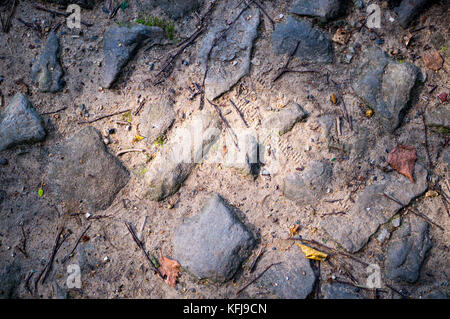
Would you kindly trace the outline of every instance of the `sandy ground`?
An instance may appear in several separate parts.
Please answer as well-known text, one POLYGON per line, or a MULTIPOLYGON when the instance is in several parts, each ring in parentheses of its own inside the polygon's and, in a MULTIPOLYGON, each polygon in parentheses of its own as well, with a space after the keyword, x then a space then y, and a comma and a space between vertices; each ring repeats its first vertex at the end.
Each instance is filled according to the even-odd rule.
MULTIPOLYGON (((80 130, 84 126, 76 123, 82 120, 75 110, 83 102, 89 110, 90 118, 128 108, 137 109, 139 96, 152 100, 166 94, 174 97, 177 116, 174 128, 198 111, 199 97, 189 102, 189 80, 200 83, 202 75, 195 61, 199 43, 188 48, 177 61, 171 77, 157 87, 152 86, 152 79, 162 65, 162 57, 176 45, 156 46, 146 51, 142 50, 126 68, 113 90, 99 90, 100 64, 103 59, 103 32, 115 23, 103 13, 100 5, 91 11, 83 10, 82 19, 94 22, 94 26, 73 32, 63 24, 59 30, 67 33, 61 37, 61 59, 65 72, 66 89, 58 94, 41 93, 31 84, 30 73, 32 62, 45 42, 45 37, 37 42, 35 33, 15 20, 8 34, 0 33, 0 75, 5 78, 0 87, 7 103, 16 92, 28 89, 18 83, 22 80, 28 88, 31 101, 40 112, 48 112, 67 106, 67 110, 44 117, 49 134, 43 143, 18 146, 3 152, 1 156, 9 161, 8 165, 0 167, 0 188, 8 194, 0 207, 0 268, 16 259, 22 266, 23 282, 18 290, 21 298, 51 298, 55 296, 52 282, 56 281, 62 287, 66 287, 67 265, 76 262, 77 255, 63 265, 59 262, 72 248, 79 234, 91 223, 85 247, 98 262, 98 268, 82 273, 82 290, 70 289, 71 298, 234 298, 235 293, 248 279, 247 270, 251 257, 232 281, 220 285, 198 280, 183 271, 175 290, 153 275, 147 262, 132 240, 122 221, 130 221, 139 231, 146 219, 143 234, 146 247, 157 256, 171 256, 171 239, 175 228, 185 218, 196 214, 210 192, 218 192, 241 212, 245 222, 269 248, 286 249, 286 243, 280 240, 289 234, 289 227, 300 220, 302 237, 324 242, 331 247, 338 247, 318 226, 322 213, 348 209, 353 204, 347 195, 370 184, 377 172, 369 163, 371 158, 355 161, 346 160, 342 154, 328 152, 324 133, 318 126, 318 118, 324 114, 342 114, 342 107, 331 104, 329 96, 337 91, 327 84, 325 78, 309 74, 286 74, 274 84, 270 81, 286 60, 286 56, 275 56, 270 49, 271 24, 264 15, 253 51, 251 71, 239 84, 217 101, 233 128, 243 124, 226 99, 231 97, 238 104, 250 126, 257 129, 268 110, 293 101, 299 102, 310 115, 307 121, 297 124, 292 131, 282 136, 281 171, 274 176, 259 176, 255 181, 234 171, 214 164, 198 165, 178 193, 161 202, 153 202, 140 198, 142 171, 150 159, 143 153, 128 153, 119 158, 132 174, 132 178, 107 210, 93 213, 111 217, 88 221, 83 217, 69 219, 67 226, 73 233, 61 247, 48 279, 33 297, 25 287, 25 279, 31 271, 40 272, 51 254, 57 230, 61 205, 45 194, 46 164, 49 160, 49 147, 80 130), (283 176, 317 158, 336 159, 334 179, 326 199, 343 199, 333 203, 322 202, 313 207, 300 207, 283 197, 280 187, 283 176), (23 239, 21 227, 25 230, 27 258, 15 248, 23 239), (39 197, 37 191, 42 186, 45 196, 39 197), (354 185, 360 175, 362 182, 354 185), (312 93, 314 100, 307 98, 312 93)), ((449 11, 443 1, 435 4, 422 15, 427 21, 417 23, 429 27, 416 33, 413 44, 406 48, 402 39, 408 32, 387 19, 393 12, 385 8, 381 29, 377 31, 385 41, 381 46, 386 52, 400 48, 407 60, 415 63, 427 76, 425 87, 416 98, 402 126, 392 136, 397 142, 408 143, 417 149, 419 162, 427 164, 422 121, 416 114, 424 105, 424 96, 431 99, 430 107, 437 104, 436 93, 450 92, 449 57, 440 72, 433 72, 425 68, 421 59, 412 60, 412 54, 421 55, 433 32, 439 32, 448 39, 449 11), (428 95, 429 85, 439 85, 432 95, 428 95)), ((419 197, 412 205, 443 227, 445 231, 430 226, 433 246, 423 265, 419 281, 414 284, 392 284, 399 288, 405 288, 415 299, 438 287, 448 292, 448 216, 440 196, 432 198, 419 197)), ((364 49, 373 42, 369 30, 353 33, 350 44, 359 42, 361 46, 350 65, 338 62, 346 52, 344 47, 334 43, 335 63, 326 66, 333 80, 343 85, 346 104, 355 122, 376 128, 374 120, 366 117, 356 98, 349 88, 349 73, 357 64, 364 49)), ((92 124, 102 132, 109 128, 118 128, 108 147, 111 153, 132 147, 147 147, 150 152, 157 151, 143 141, 132 144, 140 117, 132 117, 132 131, 111 121, 122 118, 117 116, 92 124)), ((441 185, 448 193, 448 168, 440 155, 445 138, 430 131, 428 138, 435 173, 444 177, 441 185)), ((334 274, 344 278, 339 271, 344 264, 361 285, 365 283, 365 268, 356 263, 333 261, 334 267, 325 261, 321 267, 321 283, 334 274)), ((14 15, 30 22, 34 17, 49 27, 65 20, 33 8, 32 1, 21 1, 14 15)), ((355 256, 369 263, 378 263, 383 269, 384 247, 374 239, 355 256)), ((349 10, 348 15, 325 26, 332 35, 340 25, 349 25, 365 16, 365 10, 349 10)), ((288 13, 286 1, 264 1, 267 11, 277 21, 288 13)), ((195 15, 176 23, 176 37, 185 38, 192 32, 195 15)), ((121 22, 133 20, 139 15, 131 0, 130 7, 117 13, 115 20, 121 22)), ((252 284, 240 297, 266 298, 266 293, 252 284)), ((399 298, 389 288, 383 288, 380 298, 399 298)), ((256 272, 272 261, 262 258, 256 272)), ((370 143, 376 143, 378 137, 372 134, 370 143)), ((30 281, 32 287, 36 278, 36 272, 30 281)), ((346 126, 344 134, 351 134, 346 126)))

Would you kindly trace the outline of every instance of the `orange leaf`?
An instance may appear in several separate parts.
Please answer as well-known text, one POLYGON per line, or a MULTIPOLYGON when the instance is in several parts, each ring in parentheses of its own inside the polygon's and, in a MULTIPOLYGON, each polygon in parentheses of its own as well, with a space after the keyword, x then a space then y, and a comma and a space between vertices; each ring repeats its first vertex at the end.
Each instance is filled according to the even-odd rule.
POLYGON ((180 269, 180 265, 177 261, 173 260, 170 259, 163 256, 160 261, 160 270, 165 279, 164 279, 171 287, 175 287, 176 280, 179 274, 180 269))
POLYGON ((397 145, 388 155, 388 164, 395 170, 399 173, 407 177, 414 183, 414 179, 413 176, 415 163, 417 159, 416 150, 411 146, 401 145, 397 145))

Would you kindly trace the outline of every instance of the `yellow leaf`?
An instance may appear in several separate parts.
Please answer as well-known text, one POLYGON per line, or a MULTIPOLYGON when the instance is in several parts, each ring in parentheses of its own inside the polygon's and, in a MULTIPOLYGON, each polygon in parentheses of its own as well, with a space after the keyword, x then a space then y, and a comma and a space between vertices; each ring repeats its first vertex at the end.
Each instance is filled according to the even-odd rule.
POLYGON ((302 244, 296 243, 296 245, 300 247, 305 255, 306 258, 315 260, 322 261, 326 259, 327 258, 327 254, 324 253, 311 248, 307 246, 302 244))
POLYGON ((145 138, 139 135, 136 135, 132 142, 135 143, 144 139, 145 138))

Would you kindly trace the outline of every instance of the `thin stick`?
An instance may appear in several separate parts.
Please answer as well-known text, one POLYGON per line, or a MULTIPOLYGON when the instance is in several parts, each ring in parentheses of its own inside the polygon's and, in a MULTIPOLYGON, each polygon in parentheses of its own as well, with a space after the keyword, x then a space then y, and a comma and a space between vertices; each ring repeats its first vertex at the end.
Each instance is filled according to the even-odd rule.
POLYGON ((288 66, 293 57, 297 50, 299 46, 300 42, 301 41, 297 41, 296 45, 293 50, 290 54, 287 60, 284 65, 280 70, 278 74, 272 79, 272 82, 274 82, 278 80, 286 71, 288 68, 288 66))
POLYGON ((57 113, 67 109, 68 107, 66 106, 64 107, 63 107, 54 111, 49 112, 41 113, 41 115, 48 115, 57 113))
POLYGON ((243 115, 237 106, 233 101, 231 98, 229 99, 232 105, 240 117, 244 124, 247 128, 249 127, 243 115))
POLYGON ((123 114, 124 113, 129 112, 132 110, 130 109, 126 109, 126 110, 115 112, 110 114, 104 115, 92 120, 86 121, 82 121, 77 123, 80 124, 87 124, 95 122, 101 120, 105 118, 111 117, 117 115, 123 114))
POLYGON ((334 212, 326 213, 322 214, 321 217, 333 215, 338 215, 342 214, 344 215, 347 213, 343 211, 337 211, 339 212, 334 212))
POLYGON ((408 297, 407 295, 403 293, 391 286, 387 284, 385 285, 393 291, 400 295, 402 298, 409 299, 409 295, 408 297))
POLYGON ((31 281, 31 277, 34 275, 34 271, 30 271, 30 273, 28 274, 26 279, 25 282, 24 286, 28 292, 32 295, 33 295, 33 293, 29 285, 30 279, 31 281))
MULTIPOLYGON (((438 225, 435 223, 425 215, 423 213, 416 211, 416 210, 409 207, 406 207, 406 211, 407 210, 419 217, 420 217, 427 221, 427 222, 444 231, 444 228, 439 225, 438 225)), ((382 193, 382 195, 395 202, 403 207, 406 206, 398 200, 392 196, 389 195, 385 193, 382 193)))
POLYGON ((231 136, 236 147, 239 149, 237 142, 237 137, 232 130, 231 127, 228 122, 223 116, 218 106, 212 102, 208 99, 207 100, 214 108, 214 109, 219 116, 219 117, 224 125, 225 125, 229 132, 229 133, 231 136))
MULTIPOLYGON (((50 9, 48 9, 39 5, 34 5, 35 9, 43 11, 57 15, 61 16, 68 17, 72 14, 70 13, 62 12, 50 9)), ((94 26, 93 25, 93 24, 86 22, 82 20, 81 19, 80 23, 88 27, 94 26)))
POLYGON ((65 256, 62 261, 63 264, 69 259, 73 256, 72 255, 79 244, 81 240, 85 234, 89 229, 91 225, 89 224, 87 227, 81 234, 78 238, 73 248, 70 253, 65 256))
POLYGON ((265 268, 262 272, 255 277, 249 282, 244 286, 241 288, 236 292, 236 296, 238 295, 249 286, 257 280, 268 270, 273 266, 280 264, 282 263, 280 262, 275 263, 271 264, 265 268))
POLYGON ((127 150, 123 150, 116 153, 116 156, 119 156, 126 153, 131 152, 144 152, 147 150, 143 149, 125 149, 127 150))
POLYGON ((137 116, 145 104, 146 100, 147 99, 143 99, 134 113, 134 116, 137 116))
POLYGON ((256 0, 249 0, 253 3, 258 7, 269 20, 271 22, 273 30, 275 29, 275 24, 274 20, 273 20, 262 6, 263 5, 259 4, 256 0))
POLYGON ((345 101, 340 89, 335 81, 331 79, 329 79, 336 89, 340 98, 342 102, 343 108, 344 118, 347 122, 351 131, 353 130, 352 121, 350 117, 349 116, 345 102, 345 101))
POLYGON ((23 24, 27 27, 31 29, 36 32, 38 37, 41 38, 42 38, 42 31, 39 25, 31 23, 25 21, 19 17, 18 19, 17 17, 17 21, 21 22, 23 24))
POLYGON ((155 257, 148 253, 147 252, 143 246, 143 243, 139 240, 132 227, 130 223, 126 222, 125 223, 125 224, 133 239, 137 245, 142 251, 154 270, 155 274, 157 274, 162 278, 164 278, 158 264, 158 267, 154 264, 156 261, 155 257))
POLYGON ((255 258, 250 267, 249 272, 252 273, 255 269, 255 265, 256 267, 257 262, 261 256, 264 252, 267 245, 268 244, 264 244, 260 249, 257 254, 255 258))
MULTIPOLYGON (((213 9, 219 0, 215 0, 211 5, 207 11, 202 17, 198 28, 186 41, 182 43, 180 48, 176 52, 176 53, 172 55, 157 74, 156 74, 155 78, 157 78, 164 72, 168 69, 182 52, 196 40, 206 29, 204 23, 207 17, 211 14, 213 9)), ((162 83, 166 77, 158 80, 153 83, 155 85, 162 83)))

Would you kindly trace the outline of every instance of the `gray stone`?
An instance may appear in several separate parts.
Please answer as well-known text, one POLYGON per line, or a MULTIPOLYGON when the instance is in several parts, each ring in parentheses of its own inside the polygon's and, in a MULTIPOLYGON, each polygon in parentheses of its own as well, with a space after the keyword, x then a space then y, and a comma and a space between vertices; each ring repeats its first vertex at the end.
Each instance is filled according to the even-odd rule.
POLYGON ((173 102, 168 98, 161 96, 158 100, 149 102, 145 104, 144 109, 141 115, 141 119, 139 127, 140 132, 146 137, 146 141, 151 145, 158 137, 163 136, 168 129, 173 123, 175 119, 175 113, 173 109, 173 102))
POLYGON ((124 67, 133 57, 141 46, 147 41, 152 41, 155 43, 160 43, 165 36, 164 30, 158 27, 151 27, 139 24, 136 24, 131 26, 124 26, 120 27, 116 25, 110 28, 105 32, 104 39, 104 61, 102 71, 102 75, 101 86, 104 88, 110 88, 124 67))
POLYGON ((403 0, 397 8, 395 8, 395 12, 397 13, 398 17, 399 24, 404 28, 407 28, 412 21, 422 10, 426 4, 427 4, 428 0, 403 0))
MULTIPOLYGON (((232 168, 236 170, 243 175, 250 175, 254 176, 258 173, 259 165, 259 157, 258 159, 259 146, 258 141, 255 135, 243 133, 238 136, 238 142, 239 150, 235 147, 227 148, 227 152, 223 164, 226 167, 232 168)), ((217 152, 223 152, 220 148, 217 152)))
POLYGON ((399 63, 389 57, 379 47, 369 47, 365 53, 361 64, 352 75, 352 86, 356 94, 369 106, 375 111, 375 117, 387 131, 392 132, 400 125, 409 104, 412 90, 415 85, 418 73, 418 68, 409 62, 399 63))
POLYGON ((6 265, 0 273, 0 299, 4 299, 17 298, 17 291, 21 282, 22 277, 21 272, 21 266, 15 261, 7 265, 6 265))
POLYGON ((413 283, 417 281, 419 277, 421 267, 426 254, 432 245, 428 232, 429 226, 424 220, 414 216, 409 218, 409 222, 405 222, 394 234, 389 244, 387 251, 385 263, 385 269, 387 278, 398 281, 401 280, 413 283))
POLYGON ((96 2, 96 0, 46 0, 44 1, 54 3, 60 5, 64 5, 66 6, 70 4, 76 4, 86 9, 92 9, 94 6, 96 2))
MULTIPOLYGON (((254 41, 257 35, 257 31, 260 21, 260 16, 259 9, 255 8, 248 8, 231 27, 226 32, 227 24, 223 14, 227 12, 229 7, 231 7, 233 2, 225 0, 220 2, 215 12, 221 16, 215 18, 208 32, 204 35, 198 55, 198 61, 204 73, 207 67, 208 70, 205 81, 205 94, 206 98, 211 100, 216 98, 226 92, 244 76, 249 73, 250 67, 251 53, 254 41)), ((234 16, 228 18, 233 21, 234 16)))
POLYGON ((151 163, 149 170, 144 174, 145 191, 144 195, 153 200, 161 200, 173 194, 178 191, 184 181, 190 174, 196 165, 201 162, 211 147, 217 140, 221 132, 220 130, 221 124, 218 117, 207 111, 203 112, 173 131, 173 134, 170 139, 162 148, 162 150, 151 163))
POLYGON ((112 202, 117 193, 126 185, 129 180, 129 173, 117 158, 108 152, 102 140, 101 134, 93 127, 86 127, 73 136, 66 139, 60 144, 55 146, 51 151, 53 155, 48 168, 48 183, 56 199, 63 201, 69 204, 74 203, 81 203, 89 209, 93 211, 102 210, 106 209, 112 202))
POLYGON ((31 143, 45 140, 46 133, 43 126, 43 122, 39 114, 25 95, 21 93, 17 93, 10 103, 0 114, 0 151, 12 146, 23 143, 31 143))
MULTIPOLYGON (((293 246, 287 251, 271 251, 265 254, 265 258, 276 261, 282 264, 275 265, 265 272, 261 278, 256 283, 270 291, 276 298, 283 299, 304 299, 312 292, 316 278, 312 269, 309 261, 298 246, 293 246)), ((261 259, 261 264, 264 262, 261 259)))
POLYGON ((187 14, 193 10, 197 9, 203 2, 203 0, 157 0, 153 2, 152 6, 157 6, 162 8, 171 18, 176 19, 182 17, 187 14))
POLYGON ((174 257, 179 263, 191 273, 201 279, 206 278, 216 282, 224 282, 231 279, 239 268, 242 263, 250 254, 255 242, 253 235, 248 231, 233 211, 218 194, 213 194, 206 202, 199 213, 183 222, 176 230, 173 237, 174 257))
POLYGON ((377 237, 378 242, 383 243, 388 239, 389 239, 391 234, 390 233, 386 228, 382 228, 379 233, 377 237))
POLYGON ((333 239, 345 249, 351 253, 355 253, 365 246, 371 236, 376 232, 380 225, 384 224, 413 199, 423 194, 427 188, 427 172, 424 167, 416 163, 414 177, 416 183, 412 183, 408 178, 394 171, 386 175, 384 179, 376 182, 366 187, 362 193, 360 193, 354 205, 347 214, 340 216, 326 216, 321 223, 321 228, 327 232, 333 239), (383 193, 395 198, 405 205, 400 205, 384 196, 383 193))
POLYGON ((326 283, 321 286, 321 292, 323 296, 323 299, 362 299, 361 295, 358 292, 357 288, 351 286, 346 284, 338 283, 326 283))
POLYGON ((295 103, 293 103, 288 106, 284 108, 277 112, 270 114, 264 121, 262 126, 264 130, 274 132, 280 136, 291 130, 296 123, 306 118, 307 114, 301 107, 301 106, 295 103))
POLYGON ((285 197, 296 202, 300 205, 306 205, 315 203, 323 197, 326 193, 327 188, 331 185, 332 167, 329 161, 324 160, 312 161, 302 173, 295 173, 286 177, 283 183, 283 193, 285 197))
POLYGON ((312 23, 305 19, 300 20, 293 17, 289 16, 286 22, 278 24, 272 34, 272 46, 274 53, 278 55, 283 54, 291 54, 299 41, 299 45, 294 55, 304 62, 329 63, 333 61, 332 51, 332 47, 329 34, 312 25, 312 23))
POLYGON ((318 121, 322 129, 322 135, 326 141, 329 151, 333 153, 336 151, 347 153, 353 158, 358 159, 366 157, 369 146, 369 139, 372 132, 369 132, 368 128, 357 123, 353 123, 353 131, 343 130, 344 126, 346 125, 343 120, 341 121, 342 135, 338 136, 336 132, 336 115, 327 114, 320 117, 318 121))
POLYGON ((341 7, 341 0, 295 0, 289 12, 299 15, 304 16, 318 17, 323 22, 327 22, 327 21, 335 18, 339 15, 341 7))
POLYGON ((59 40, 55 32, 51 32, 48 36, 47 41, 41 54, 37 61, 34 64, 32 68, 31 75, 33 83, 38 84, 40 92, 58 92, 62 90, 65 84, 62 78, 64 74, 59 58, 60 50, 59 40))
POLYGON ((434 130, 443 134, 447 134, 450 133, 450 103, 445 105, 439 105, 435 108, 431 110, 428 109, 425 115, 425 121, 428 127, 434 130))

